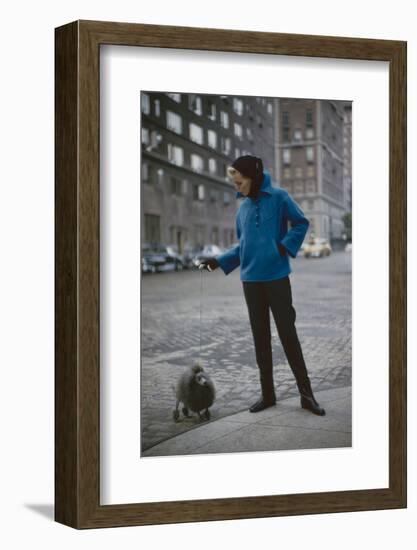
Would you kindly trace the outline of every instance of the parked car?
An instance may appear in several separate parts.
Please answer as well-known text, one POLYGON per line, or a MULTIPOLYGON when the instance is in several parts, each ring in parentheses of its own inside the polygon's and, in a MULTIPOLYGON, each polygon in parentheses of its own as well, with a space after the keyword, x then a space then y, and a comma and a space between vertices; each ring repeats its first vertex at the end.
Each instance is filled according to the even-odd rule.
POLYGON ((180 270, 184 267, 182 259, 175 251, 172 246, 161 245, 157 244, 145 244, 142 248, 142 273, 154 273, 164 271, 180 270))
POLYGON ((332 250, 331 246, 328 240, 323 238, 315 238, 309 240, 305 244, 303 252, 305 258, 316 257, 323 257, 331 255, 332 250))
POLYGON ((193 261, 194 264, 197 268, 201 261, 212 258, 222 253, 223 251, 224 250, 217 245, 212 244, 210 245, 205 245, 201 251, 194 256, 193 261))
POLYGON ((306 243, 303 243, 298 251, 297 256, 304 256, 304 252, 306 245, 306 243))
POLYGON ((178 269, 183 269, 185 266, 185 262, 184 255, 178 252, 178 246, 174 244, 172 244, 166 246, 167 253, 171 256, 177 259, 178 269))
POLYGON ((196 255, 200 253, 203 249, 202 245, 197 245, 193 246, 189 245, 184 248, 183 259, 184 267, 187 269, 191 269, 195 266, 194 261, 193 261, 196 255))

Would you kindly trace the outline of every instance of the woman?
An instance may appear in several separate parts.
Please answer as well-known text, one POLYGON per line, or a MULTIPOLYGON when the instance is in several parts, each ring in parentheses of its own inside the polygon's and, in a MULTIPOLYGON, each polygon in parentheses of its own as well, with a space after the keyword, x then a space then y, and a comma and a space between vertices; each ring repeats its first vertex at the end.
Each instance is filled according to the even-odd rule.
POLYGON ((260 373, 261 397, 248 409, 254 413, 276 404, 276 397, 274 387, 270 319, 271 309, 286 357, 294 375, 301 398, 301 406, 318 415, 324 415, 326 411, 315 401, 295 326, 296 312, 292 304, 292 296, 289 275, 291 271, 289 256, 295 257, 305 237, 309 224, 300 208, 285 190, 272 187, 269 172, 263 168, 262 160, 256 156, 246 155, 236 159, 228 170, 237 191, 236 197, 246 197, 239 207, 236 217, 236 227, 239 243, 222 254, 201 263, 202 268, 212 271, 220 267, 226 275, 240 265, 240 274, 255 346, 256 358, 260 373), (288 231, 288 222, 291 226, 288 231))

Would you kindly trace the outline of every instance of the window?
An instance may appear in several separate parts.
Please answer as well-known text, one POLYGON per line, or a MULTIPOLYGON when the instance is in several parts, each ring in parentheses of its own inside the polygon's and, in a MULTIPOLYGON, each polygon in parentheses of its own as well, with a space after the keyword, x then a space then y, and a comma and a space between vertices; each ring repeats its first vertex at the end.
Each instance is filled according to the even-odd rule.
POLYGON ((307 184, 307 190, 306 188, 307 193, 315 193, 316 191, 316 185, 314 181, 308 181, 307 184))
POLYGON ((304 191, 304 185, 302 181, 297 181, 295 184, 294 189, 294 193, 297 194, 302 194, 304 191))
POLYGON ((155 130, 153 130, 150 135, 150 143, 152 148, 156 148, 162 141, 162 135, 160 134, 155 130))
POLYGON ((208 146, 214 149, 217 147, 217 133, 213 130, 208 130, 207 137, 208 135, 208 146))
POLYGON ((195 154, 191 154, 191 165, 192 169, 198 172, 199 172, 203 171, 204 167, 204 163, 203 158, 199 155, 195 154))
POLYGON ((160 116, 160 102, 159 100, 155 100, 154 102, 154 106, 155 116, 160 116))
POLYGON ((222 135, 221 140, 221 149, 223 153, 227 155, 230 153, 231 149, 231 139, 228 137, 223 137, 222 135))
POLYGON ((147 162, 143 162, 141 168, 141 178, 143 182, 149 182, 149 166, 147 162))
POLYGON ((193 187, 193 200, 199 201, 203 201, 205 196, 205 189, 203 184, 194 184, 193 187))
POLYGON ((158 243, 161 241, 160 220, 160 216, 151 214, 144 214, 144 222, 145 238, 145 242, 154 243, 158 243))
POLYGON ((234 124, 234 133, 237 137, 242 138, 243 133, 241 124, 235 123, 234 124))
POLYGON ((221 111, 220 114, 220 118, 221 126, 226 129, 230 128, 229 127, 229 116, 227 112, 223 111, 221 111))
POLYGON ((149 130, 148 128, 142 127, 141 138, 143 144, 148 145, 149 145, 150 141, 150 137, 149 130))
POLYGON ((178 103, 181 103, 181 94, 179 93, 167 93, 168 98, 169 97, 178 103))
POLYGON ((295 129, 294 132, 294 140, 297 141, 301 141, 302 139, 302 133, 300 129, 295 129))
POLYGON ((233 109, 235 113, 241 116, 243 113, 243 101, 237 98, 233 98, 233 109))
POLYGON ((290 165, 291 161, 291 150, 287 148, 288 149, 283 149, 282 154, 283 161, 284 165, 290 165))
POLYGON ((173 176, 172 175, 170 179, 171 185, 171 193, 177 195, 181 195, 183 187, 182 186, 182 180, 179 178, 173 176))
POLYGON ((272 115, 273 111, 273 108, 272 103, 268 103, 267 106, 267 110, 268 114, 272 115))
POLYGON ((306 128, 312 128, 313 126, 313 114, 312 109, 307 109, 306 112, 306 128))
POLYGON ((211 231, 212 239, 211 237, 211 242, 217 245, 219 244, 219 228, 216 226, 214 226, 211 231))
POLYGON ((190 139, 195 142, 199 144, 203 144, 203 128, 193 123, 190 123, 189 127, 190 135, 190 139))
POLYGON ((303 176, 303 169, 300 167, 296 167, 295 170, 295 177, 298 178, 302 178, 303 176))
POLYGON ((249 141, 253 141, 253 134, 251 128, 247 127, 246 130, 247 137, 249 141))
POLYGON ((150 98, 148 94, 144 93, 142 93, 142 112, 145 114, 150 114, 150 98))
POLYGON ((231 194, 228 192, 224 192, 223 195, 223 201, 224 205, 228 206, 231 202, 231 194))
POLYGON ((310 139, 314 139, 314 129, 312 128, 307 128, 306 131, 306 139, 308 140, 310 139))
POLYGON ((191 94, 187 97, 189 97, 189 109, 191 110, 195 113, 199 115, 203 114, 202 113, 202 102, 201 97, 195 94, 191 94))
POLYGON ((209 170, 210 173, 215 174, 217 173, 217 163, 216 159, 212 158, 209 158, 208 164, 209 170))
POLYGON ((214 121, 216 120, 216 105, 212 100, 208 100, 208 118, 214 121))
POLYGON ((283 176, 286 180, 287 179, 291 178, 291 169, 289 168, 285 168, 283 171, 283 176))
POLYGON ((174 164, 179 165, 177 166, 182 166, 184 161, 184 153, 182 148, 178 146, 168 143, 168 159, 174 164))
POLYGON ((167 127, 168 129, 177 133, 182 133, 182 120, 181 116, 176 113, 169 110, 167 110, 166 115, 166 119, 167 127))
POLYGON ((283 111, 282 114, 282 133, 283 141, 288 142, 290 138, 290 121, 289 114, 287 111, 283 111))
POLYGON ((210 202, 214 203, 218 201, 218 191, 214 189, 211 189, 210 192, 210 202))
POLYGON ((241 156, 240 149, 236 147, 235 150, 235 157, 236 159, 241 156))
POLYGON ((308 146, 306 149, 306 159, 308 164, 313 164, 314 162, 314 149, 312 146, 308 146))

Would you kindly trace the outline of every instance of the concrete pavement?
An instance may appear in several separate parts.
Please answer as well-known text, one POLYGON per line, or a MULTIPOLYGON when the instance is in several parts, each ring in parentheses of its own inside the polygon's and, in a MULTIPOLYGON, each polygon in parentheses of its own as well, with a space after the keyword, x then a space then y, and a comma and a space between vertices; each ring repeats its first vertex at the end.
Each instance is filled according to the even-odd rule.
MULTIPOLYGON (((141 332, 141 444, 143 451, 197 426, 195 417, 175 424, 172 419, 175 397, 172 389, 182 372, 197 361, 211 374, 216 387, 216 401, 211 409, 212 421, 244 411, 257 399, 260 389, 259 376, 249 321, 238 269, 226 277, 220 269, 212 273, 195 271, 169 272, 142 277, 141 299, 142 303, 141 332), (201 336, 200 341, 200 298, 202 302, 201 336)), ((306 259, 299 257, 292 262, 291 282, 297 317, 296 323, 314 392, 351 386, 351 254, 339 252, 325 259, 306 259)), ((271 320, 275 389, 279 402, 298 395, 294 378, 285 357, 272 318, 271 320)))
POLYGON ((241 452, 348 447, 352 445, 351 426, 351 386, 315 392, 316 400, 326 409, 326 415, 321 418, 301 408, 299 396, 282 399, 274 406, 257 413, 251 413, 247 410, 207 422, 198 423, 191 429, 146 449, 141 456, 146 457, 241 452))

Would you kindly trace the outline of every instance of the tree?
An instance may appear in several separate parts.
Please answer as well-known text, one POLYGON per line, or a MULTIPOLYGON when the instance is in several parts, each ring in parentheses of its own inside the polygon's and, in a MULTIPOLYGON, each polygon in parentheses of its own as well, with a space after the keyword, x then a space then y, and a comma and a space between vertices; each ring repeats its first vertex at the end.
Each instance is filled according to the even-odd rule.
POLYGON ((343 217, 343 221, 345 228, 346 239, 349 244, 352 240, 352 216, 351 212, 346 212, 343 217))

